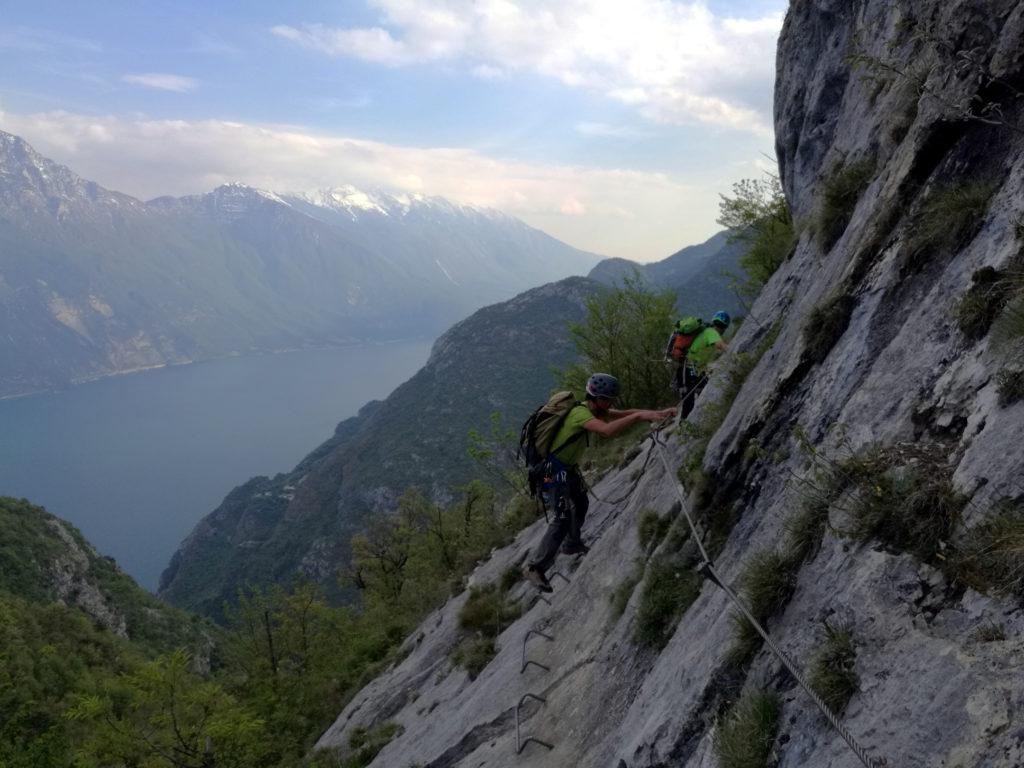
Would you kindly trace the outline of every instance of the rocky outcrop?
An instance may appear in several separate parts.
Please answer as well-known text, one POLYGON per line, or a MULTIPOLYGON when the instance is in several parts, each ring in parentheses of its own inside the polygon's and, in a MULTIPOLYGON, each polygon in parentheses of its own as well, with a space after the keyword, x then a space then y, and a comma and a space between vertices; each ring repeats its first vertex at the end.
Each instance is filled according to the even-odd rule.
MULTIPOLYGON (((1024 619, 1018 598, 964 577, 952 564, 959 546, 1000 501, 1020 517, 1024 403, 999 403, 996 374, 1007 362, 986 332, 965 334, 956 309, 982 267, 1004 269, 1021 257, 1024 233, 1024 2, 802 1, 792 3, 779 46, 775 123, 781 174, 801 235, 797 249, 766 286, 732 345, 731 360, 758 361, 737 391, 723 371, 702 397, 692 419, 715 428, 704 446, 685 434, 666 449, 671 470, 700 456, 703 480, 687 500, 707 528, 718 570, 729 584, 741 584, 760 554, 785 548, 796 512, 816 509, 824 526, 786 571, 789 581, 766 621, 773 638, 805 671, 825 640, 827 626, 848 628, 856 652, 850 666, 858 683, 841 717, 870 753, 894 766, 1017 766, 1024 763, 1024 740, 1016 723, 1024 694, 1019 668, 1024 655, 1024 619), (911 536, 857 529, 857 512, 900 491, 904 502, 884 514, 897 523, 921 514, 922 527, 911 536), (925 485, 943 492, 921 503, 925 485), (922 537, 939 531, 930 550, 922 537)), ((583 560, 559 563, 565 574, 547 607, 520 585, 511 593, 526 610, 498 636, 498 654, 474 681, 450 663, 463 595, 448 602, 407 641, 407 656, 358 694, 319 743, 344 750, 353 729, 392 720, 405 728, 376 758, 372 766, 566 766, 634 768, 719 766, 713 746, 724 716, 741 693, 763 688, 780 696, 781 714, 772 744, 777 765, 853 767, 860 763, 766 648, 739 655, 733 610, 723 592, 705 580, 659 651, 635 641, 644 587, 637 588, 618 617, 609 599, 639 562, 649 566, 673 546, 670 535, 652 554, 641 548, 636 525, 643 509, 680 520, 674 482, 646 442, 642 452, 594 487, 598 496, 613 499, 634 486, 627 502, 617 506, 595 502, 584 533, 595 546, 583 560), (521 710, 523 733, 553 745, 529 744, 516 755, 515 704, 525 692, 544 697, 521 710), (541 629, 555 640, 530 637, 526 657, 548 667, 522 666, 523 641, 530 629, 541 629)), ((543 531, 539 522, 474 574, 473 583, 491 582, 522 560, 543 531)))

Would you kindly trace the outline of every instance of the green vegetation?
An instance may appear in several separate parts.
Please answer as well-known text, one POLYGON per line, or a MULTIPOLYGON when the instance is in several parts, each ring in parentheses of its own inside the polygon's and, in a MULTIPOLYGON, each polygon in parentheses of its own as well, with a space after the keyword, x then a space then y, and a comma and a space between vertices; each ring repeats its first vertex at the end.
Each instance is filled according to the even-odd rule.
POLYGON ((949 186, 937 189, 926 198, 914 220, 912 232, 907 245, 907 251, 915 261, 920 261, 922 257, 935 251, 952 251, 963 245, 981 226, 991 198, 997 188, 992 184, 976 183, 959 186, 949 186))
POLYGON ((983 338, 989 331, 995 321, 1004 310, 1016 286, 1013 280, 1000 271, 989 266, 976 271, 972 276, 972 285, 957 304, 954 312, 958 327, 969 339, 976 340, 983 338))
POLYGON ((571 323, 569 328, 581 361, 559 373, 561 387, 579 393, 583 392, 587 377, 594 371, 612 372, 618 379, 621 387, 619 402, 622 407, 652 408, 667 404, 671 397, 665 368, 662 362, 667 335, 674 322, 675 295, 671 292, 654 293, 644 288, 640 276, 635 274, 625 280, 622 286, 588 298, 586 320, 582 323, 571 323))
POLYGON ((977 627, 971 634, 971 639, 976 642, 1001 642, 1007 639, 1005 630, 1003 626, 994 622, 988 621, 977 627))
POLYGON ((643 559, 638 559, 632 570, 614 590, 609 596, 613 619, 617 620, 624 613, 625 609, 637 586, 643 578, 645 567, 643 559))
POLYGON ((746 275, 745 281, 738 286, 740 295, 753 299, 772 275, 793 252, 798 239, 793 220, 779 180, 776 176, 767 176, 762 179, 746 179, 734 184, 732 197, 721 195, 717 223, 730 231, 730 242, 741 241, 748 247, 739 263, 746 275))
MULTIPOLYGON (((877 540, 897 551, 908 552, 942 570, 951 581, 984 592, 1024 598, 1024 504, 1010 499, 996 500, 985 508, 976 508, 980 521, 967 531, 963 526, 963 511, 970 501, 954 487, 944 446, 916 442, 888 447, 872 446, 853 453, 838 462, 830 462, 814 481, 807 481, 804 492, 808 518, 816 514, 821 526, 825 526, 830 505, 844 511, 847 523, 841 532, 860 541, 877 540)), ((790 528, 789 557, 795 557, 803 537, 796 532, 804 527, 790 528)), ((805 446, 813 462, 825 462, 809 446, 805 446)))
POLYGON ((856 656, 852 635, 848 628, 835 628, 825 624, 826 640, 812 660, 809 678, 810 684, 833 712, 841 714, 854 694, 859 690, 859 680, 853 668, 856 656))
POLYGON ((714 749, 720 768, 766 768, 770 765, 781 712, 781 705, 776 694, 762 691, 750 691, 742 696, 715 730, 714 749))
POLYGON ((507 591, 518 582, 518 568, 516 572, 506 571, 498 582, 471 588, 469 595, 459 614, 459 626, 471 635, 464 638, 452 654, 452 662, 466 669, 471 679, 475 679, 497 653, 496 640, 506 626, 521 615, 522 610, 518 603, 508 601, 507 591))
POLYGON ((995 505, 980 523, 967 532, 952 559, 955 572, 963 582, 981 591, 988 592, 992 591, 1016 597, 1024 597, 1024 508, 1019 504, 1004 501, 995 505))
POLYGON ((997 373, 997 389, 1000 405, 1006 407, 1024 399, 1024 370, 1018 369, 1003 369, 997 373))
POLYGON ((638 644, 660 649, 664 647, 674 632, 677 622, 699 595, 702 581, 699 575, 689 568, 682 567, 666 559, 659 559, 648 566, 641 593, 634 636, 638 644))
POLYGON ((908 458, 879 448, 863 452, 842 462, 842 471, 858 486, 858 492, 851 503, 849 535, 861 541, 876 539, 897 550, 911 552, 924 561, 931 561, 947 543, 959 522, 967 499, 953 488, 951 473, 940 458, 923 451, 908 458), (914 462, 896 466, 897 460, 912 458, 914 462))
POLYGON ((391 722, 387 722, 370 729, 360 727, 353 729, 348 742, 353 752, 348 758, 340 763, 340 768, 363 768, 371 763, 380 751, 393 739, 405 730, 401 725, 391 722))
POLYGON ((851 163, 839 163, 833 167, 828 177, 824 180, 821 200, 814 224, 814 228, 819 245, 824 251, 828 251, 842 235, 848 225, 858 201, 874 177, 875 171, 875 162, 872 157, 851 163))
POLYGON ((639 546, 644 552, 649 553, 661 542, 673 522, 670 516, 660 516, 652 509, 645 509, 640 512, 637 521, 637 530, 639 546))
POLYGON ((176 651, 143 665, 124 677, 106 680, 100 693, 82 695, 67 713, 67 717, 86 726, 87 734, 76 753, 77 761, 94 765, 107 765, 112 757, 123 765, 164 764, 187 766, 213 765, 240 768, 260 763, 269 746, 260 736, 265 736, 267 723, 256 714, 255 708, 242 704, 217 684, 203 680, 193 672, 189 655, 182 651, 176 651))
MULTIPOLYGON (((787 603, 795 587, 800 562, 777 551, 769 550, 756 554, 747 561, 739 579, 739 591, 752 615, 762 625, 787 603)), ((746 663, 760 646, 762 637, 742 613, 735 613, 732 617, 734 638, 728 657, 736 664, 746 663)))
MULTIPOLYGON (((380 521, 353 541, 354 557, 349 579, 362 595, 362 610, 330 607, 318 588, 310 584, 243 593, 226 615, 228 628, 216 632, 147 596, 107 560, 90 553, 84 575, 127 620, 131 640, 101 629, 79 607, 56 604, 48 580, 54 561, 66 557, 70 547, 92 552, 70 525, 71 544, 57 533, 56 520, 27 502, 0 498, 0 514, 5 532, 0 557, 0 764, 11 768, 120 765, 173 768, 206 766, 288 768, 315 765, 365 765, 396 732, 391 725, 358 735, 351 754, 331 753, 305 759, 313 743, 357 690, 400 656, 399 646, 425 614, 442 602, 482 557, 511 534, 492 490, 479 483, 467 486, 450 506, 435 505, 413 491, 402 497, 397 515, 380 521), (185 640, 193 642, 206 656, 184 650, 185 640), (31 598, 13 597, 11 588, 23 589, 31 598), (182 619, 176 636, 168 619, 182 619)), ((517 614, 515 606, 499 604, 520 575, 511 569, 494 586, 474 590, 461 621, 480 641, 466 651, 466 667, 478 666, 492 635, 517 614)))
POLYGON ((836 294, 812 309, 805 323, 803 330, 806 358, 813 363, 819 363, 824 361, 832 349, 846 331, 853 311, 856 305, 856 299, 846 292, 836 294))

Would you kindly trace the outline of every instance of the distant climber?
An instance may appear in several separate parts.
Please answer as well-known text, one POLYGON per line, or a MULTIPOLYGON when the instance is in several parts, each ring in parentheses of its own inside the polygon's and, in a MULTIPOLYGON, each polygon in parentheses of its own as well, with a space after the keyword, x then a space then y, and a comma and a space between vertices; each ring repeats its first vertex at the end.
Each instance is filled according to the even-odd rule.
MULTIPOLYGON (((546 574, 554 562, 560 547, 562 553, 572 555, 585 554, 588 550, 581 537, 581 530, 589 505, 586 487, 578 466, 580 458, 589 441, 589 432, 605 437, 613 437, 639 421, 655 422, 673 415, 676 409, 652 410, 616 410, 611 407, 619 392, 619 381, 609 374, 595 373, 587 380, 585 401, 574 404, 562 420, 550 443, 551 448, 546 457, 538 466, 544 475, 538 481, 550 515, 548 528, 525 572, 526 577, 542 591, 552 591, 546 574)), ((559 393, 543 408, 538 410, 524 426, 524 435, 532 434, 528 426, 544 408, 557 409, 568 393, 559 393)))
POLYGON ((708 366, 719 354, 727 349, 727 344, 722 337, 731 322, 730 315, 724 311, 719 311, 714 314, 711 324, 693 336, 677 369, 676 388, 681 398, 679 420, 686 419, 693 408, 697 397, 707 384, 708 366))

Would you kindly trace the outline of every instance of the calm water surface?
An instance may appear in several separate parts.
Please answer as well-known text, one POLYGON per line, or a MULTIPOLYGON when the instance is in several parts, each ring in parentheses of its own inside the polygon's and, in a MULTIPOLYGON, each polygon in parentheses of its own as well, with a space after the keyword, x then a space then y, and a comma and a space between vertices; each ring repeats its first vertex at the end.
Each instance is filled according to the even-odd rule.
POLYGON ((383 398, 420 368, 428 356, 431 342, 421 341, 321 350, 307 350, 257 357, 227 359, 104 379, 64 391, 0 402, 0 494, 27 498, 79 527, 99 551, 112 556, 145 587, 153 590, 173 551, 201 517, 213 510, 233 487, 256 475, 286 471, 331 434, 337 422, 355 414, 366 401, 383 398))

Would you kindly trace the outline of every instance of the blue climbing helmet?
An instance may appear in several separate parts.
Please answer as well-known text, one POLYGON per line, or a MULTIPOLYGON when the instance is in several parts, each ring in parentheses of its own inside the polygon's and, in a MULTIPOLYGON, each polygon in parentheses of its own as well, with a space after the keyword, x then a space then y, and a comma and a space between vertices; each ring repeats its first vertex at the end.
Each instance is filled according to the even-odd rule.
POLYGON ((728 328, 731 322, 730 315, 724 311, 717 311, 712 318, 712 324, 719 324, 726 328, 728 328))
POLYGON ((618 396, 619 392, 619 382, 614 376, 604 373, 595 373, 589 377, 586 386, 586 391, 588 395, 597 398, 605 398, 611 400, 618 396))

